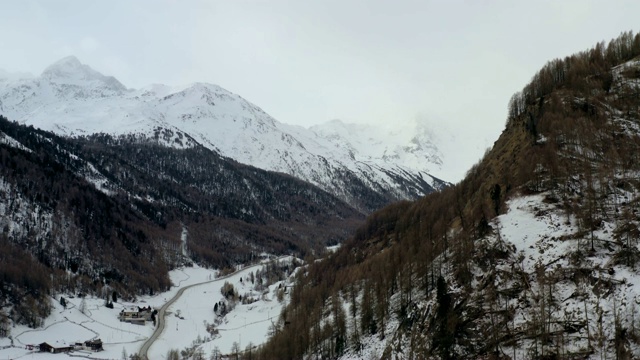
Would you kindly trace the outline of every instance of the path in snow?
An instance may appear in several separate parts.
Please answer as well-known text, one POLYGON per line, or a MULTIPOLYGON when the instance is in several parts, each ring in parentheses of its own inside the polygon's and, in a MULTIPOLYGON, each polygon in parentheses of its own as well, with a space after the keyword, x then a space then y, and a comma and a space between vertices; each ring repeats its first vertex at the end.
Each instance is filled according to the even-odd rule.
MULTIPOLYGON (((158 321, 158 325, 152 335, 142 346, 138 353, 139 356, 144 359, 149 359, 148 355, 148 351, 164 330, 166 325, 165 320, 166 310, 178 300, 185 291, 191 288, 224 280, 236 275, 240 272, 243 272, 253 268, 264 266, 264 264, 260 263, 236 271, 232 273, 215 279, 202 282, 186 286, 178 291, 175 296, 163 305, 159 311, 157 317, 158 321)), ((278 258, 275 260, 279 261, 289 257, 289 254, 278 258)))

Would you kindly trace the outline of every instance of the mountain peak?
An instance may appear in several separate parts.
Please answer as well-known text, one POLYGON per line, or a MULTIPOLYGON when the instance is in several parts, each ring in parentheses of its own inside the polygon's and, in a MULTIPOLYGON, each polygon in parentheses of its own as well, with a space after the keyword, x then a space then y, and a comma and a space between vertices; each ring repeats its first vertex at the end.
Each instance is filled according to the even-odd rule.
POLYGON ((387 201, 399 199, 414 199, 447 184, 427 175, 433 164, 427 161, 432 155, 426 145, 409 143, 407 139, 392 137, 386 132, 365 124, 347 124, 339 120, 333 120, 335 129, 328 126, 326 131, 290 126, 280 123, 255 104, 215 84, 199 82, 177 87, 154 85, 137 90, 128 91, 112 77, 107 77, 83 64, 75 57, 68 57, 58 61, 47 68, 41 76, 29 83, 12 84, 0 87, 3 115, 38 127, 65 135, 105 133, 115 135, 143 134, 170 147, 185 148, 184 135, 225 156, 242 163, 272 171, 283 172, 312 183, 348 202, 363 212, 372 211, 387 201), (372 190, 372 195, 363 200, 353 194, 372 190), (412 151, 403 157, 404 148, 412 151))
POLYGON ((121 84, 118 80, 111 76, 106 76, 101 73, 82 63, 74 56, 67 56, 48 66, 42 73, 42 77, 56 83, 72 83, 76 84, 86 82, 96 82, 101 83, 109 89, 115 91, 122 91, 127 90, 125 86, 121 84))
POLYGON ((73 55, 69 55, 57 61, 53 64, 51 65, 60 64, 68 64, 74 66, 82 66, 82 64, 77 57, 73 55))
POLYGON ((74 56, 67 56, 55 62, 49 66, 43 71, 43 75, 59 75, 78 72, 83 70, 90 69, 88 66, 84 65, 74 56))

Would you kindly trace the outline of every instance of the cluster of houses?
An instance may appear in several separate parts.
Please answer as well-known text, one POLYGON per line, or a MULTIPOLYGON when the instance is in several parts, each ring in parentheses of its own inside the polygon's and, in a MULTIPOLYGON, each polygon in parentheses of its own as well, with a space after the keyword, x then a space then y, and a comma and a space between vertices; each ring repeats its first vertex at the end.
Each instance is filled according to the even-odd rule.
POLYGON ((139 325, 145 325, 147 321, 154 321, 157 311, 153 309, 149 306, 145 307, 133 307, 122 309, 117 318, 121 321, 139 325))
POLYGON ((34 350, 37 348, 40 352, 57 353, 66 353, 77 350, 102 351, 103 349, 103 342, 99 339, 88 340, 84 342, 79 342, 72 344, 52 345, 46 342, 42 343, 38 345, 27 345, 27 350, 34 350))
MULTIPOLYGON (((38 345, 27 345, 27 350, 39 350, 40 352, 55 353, 66 353, 79 350, 94 351, 103 351, 103 344, 100 338, 69 344, 60 344, 56 343, 55 345, 45 342, 38 345)), ((119 314, 118 318, 120 321, 132 323, 132 324, 145 325, 147 321, 155 321, 155 316, 158 312, 149 306, 145 307, 131 307, 123 309, 119 314)))

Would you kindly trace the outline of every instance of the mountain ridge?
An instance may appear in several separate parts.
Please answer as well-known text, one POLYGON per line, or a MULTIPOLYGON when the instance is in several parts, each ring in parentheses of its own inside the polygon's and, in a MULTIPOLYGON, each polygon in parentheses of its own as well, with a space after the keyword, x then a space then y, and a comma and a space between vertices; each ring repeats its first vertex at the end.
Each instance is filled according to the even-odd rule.
MULTIPOLYGON (((442 165, 441 156, 429 136, 415 136, 380 151, 366 151, 386 147, 381 142, 387 133, 378 131, 377 138, 359 145, 343 133, 336 138, 336 132, 319 131, 280 123, 254 104, 216 85, 204 83, 193 83, 181 88, 155 84, 139 89, 128 89, 114 78, 105 76, 83 64, 76 57, 67 57, 53 64, 37 78, 0 82, 0 112, 10 119, 68 136, 78 136, 99 133, 118 135, 139 133, 151 136, 159 129, 185 133, 201 144, 239 162, 272 171, 284 172, 314 184, 341 197, 367 213, 374 210, 358 203, 358 199, 349 193, 349 178, 356 178, 389 200, 414 199, 449 184, 430 174, 442 165), (423 183, 416 187, 406 173, 425 179, 423 183), (404 161, 405 154, 411 161, 404 161)), ((178 141, 166 146, 180 146, 178 141)), ((397 143, 401 137, 395 137, 397 143)))

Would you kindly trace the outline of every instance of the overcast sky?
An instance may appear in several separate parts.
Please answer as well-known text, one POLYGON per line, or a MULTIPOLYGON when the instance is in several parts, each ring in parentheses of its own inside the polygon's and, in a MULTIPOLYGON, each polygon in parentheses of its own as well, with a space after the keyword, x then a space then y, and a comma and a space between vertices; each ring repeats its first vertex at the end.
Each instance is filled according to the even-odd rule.
POLYGON ((24 71, 38 75, 46 66, 67 55, 75 55, 84 63, 105 74, 115 76, 127 87, 136 88, 155 83, 178 85, 199 81, 217 84, 248 99, 282 122, 306 126, 336 119, 352 122, 401 125, 419 118, 432 124, 437 134, 444 127, 457 134, 454 141, 444 141, 443 148, 459 176, 497 139, 505 123, 508 100, 549 60, 586 49, 603 40, 608 41, 623 31, 639 31, 640 1, 398 1, 300 0, 237 1, 182 1, 139 0, 111 1, 16 0, 0 2, 0 68, 13 72, 24 71))

